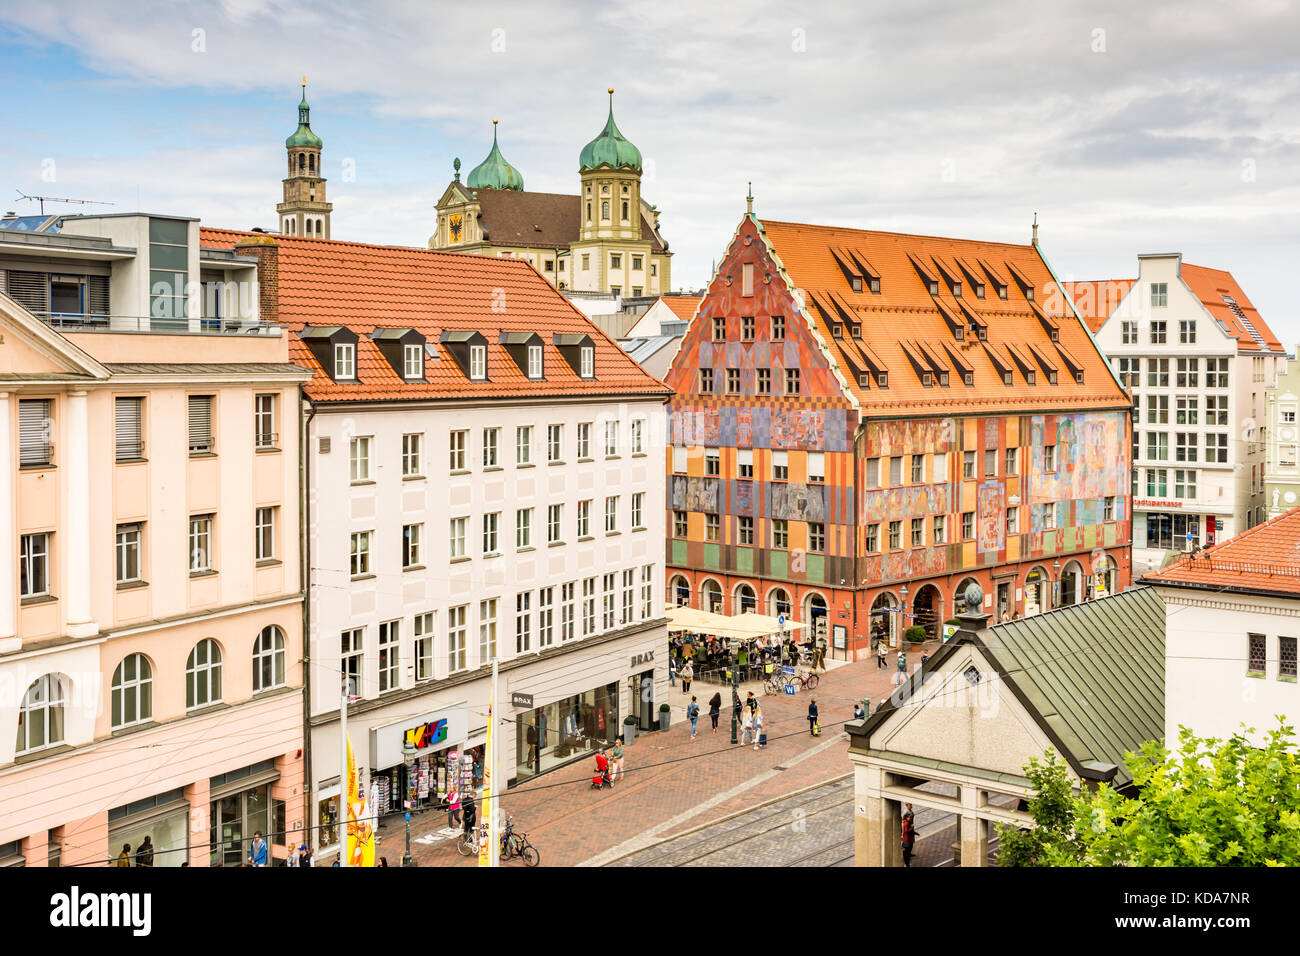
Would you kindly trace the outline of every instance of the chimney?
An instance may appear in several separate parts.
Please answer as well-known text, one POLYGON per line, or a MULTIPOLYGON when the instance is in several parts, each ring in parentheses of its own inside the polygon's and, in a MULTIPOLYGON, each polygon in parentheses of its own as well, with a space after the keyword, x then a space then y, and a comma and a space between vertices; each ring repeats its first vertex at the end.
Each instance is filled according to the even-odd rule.
POLYGON ((279 323, 278 307, 279 303, 278 288, 278 245, 275 239, 267 237, 247 237, 237 243, 234 250, 236 254, 257 259, 258 297, 259 313, 261 322, 279 323))

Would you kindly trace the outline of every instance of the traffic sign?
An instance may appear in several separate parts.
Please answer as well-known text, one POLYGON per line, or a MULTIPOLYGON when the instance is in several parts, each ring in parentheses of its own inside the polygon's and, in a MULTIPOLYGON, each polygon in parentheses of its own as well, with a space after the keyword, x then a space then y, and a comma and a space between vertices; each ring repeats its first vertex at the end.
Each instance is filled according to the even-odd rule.
POLYGON ((794 695, 796 691, 795 685, 791 684, 786 684, 784 687, 784 693, 787 695, 794 695))

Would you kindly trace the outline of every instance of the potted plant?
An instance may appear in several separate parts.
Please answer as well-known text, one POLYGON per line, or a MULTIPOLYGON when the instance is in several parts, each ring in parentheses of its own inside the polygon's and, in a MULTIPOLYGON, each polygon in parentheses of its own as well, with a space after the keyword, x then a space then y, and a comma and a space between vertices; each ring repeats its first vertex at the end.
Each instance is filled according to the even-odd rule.
POLYGON ((623 725, 623 739, 625 745, 631 745, 634 741, 636 733, 636 717, 629 715, 624 718, 623 725))
POLYGON ((925 641, 926 635, 924 626, 920 625, 912 625, 907 628, 904 634, 904 639, 913 644, 919 644, 925 641))
POLYGON ((662 703, 659 709, 659 726, 662 731, 668 731, 670 722, 670 706, 666 703, 662 703))

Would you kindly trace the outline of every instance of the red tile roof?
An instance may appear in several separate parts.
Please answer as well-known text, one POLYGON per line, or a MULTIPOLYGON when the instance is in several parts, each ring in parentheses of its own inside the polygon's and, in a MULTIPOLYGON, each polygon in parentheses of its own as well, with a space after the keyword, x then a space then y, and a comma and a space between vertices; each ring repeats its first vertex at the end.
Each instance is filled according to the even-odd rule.
POLYGON ((1212 316, 1227 326, 1230 333, 1237 339, 1239 348, 1248 351, 1284 351, 1283 346, 1261 317, 1231 274, 1226 271, 1182 263, 1180 275, 1184 282, 1199 299, 1212 316), (1235 312, 1224 296, 1233 300, 1242 313, 1235 312), (1253 326, 1260 340, 1250 333, 1248 326, 1253 326))
POLYGON ((1187 556, 1163 570, 1142 576, 1141 583, 1179 585, 1216 590, 1225 589, 1267 594, 1280 594, 1300 597, 1300 508, 1296 508, 1196 554, 1187 556))
POLYGON ((690 321, 694 316, 703 297, 699 296, 675 295, 663 295, 659 298, 679 319, 690 321))
POLYGON ((1091 331, 1096 333, 1135 283, 1137 279, 1113 279, 1106 280, 1067 282, 1061 283, 1091 331))
POLYGON ((341 401, 604 395, 668 396, 672 392, 642 369, 616 342, 595 326, 527 262, 509 257, 492 257, 419 249, 201 228, 203 246, 232 248, 243 240, 275 246, 278 294, 278 321, 298 333, 305 327, 346 326, 358 334, 356 382, 334 383, 298 335, 290 338, 290 359, 316 373, 304 388, 313 401, 341 401), (425 383, 406 382, 393 370, 368 335, 376 328, 415 329, 435 348, 438 358, 425 357, 425 383), (478 331, 487 338, 487 382, 470 382, 438 339, 444 330, 478 331), (537 332, 543 337, 545 382, 530 381, 498 341, 500 332, 537 332), (555 333, 588 334, 595 348, 595 380, 580 379, 551 341, 555 333))
POLYGON ((1006 408, 1077 409, 1126 407, 1131 403, 1078 318, 1073 313, 1035 246, 913 235, 763 220, 760 224, 794 286, 804 291, 806 308, 858 401, 880 413, 934 414, 939 409, 986 411, 1006 408), (1084 373, 1083 385, 1071 374, 1061 374, 1053 386, 1040 366, 1032 386, 1017 365, 1010 388, 974 332, 967 331, 962 342, 955 339, 952 321, 968 327, 972 320, 987 327, 987 346, 1004 355, 1006 345, 1033 345, 1048 364, 1068 364, 1050 338, 1048 324, 1059 326, 1059 343, 1084 373), (953 370, 948 386, 924 385, 903 343, 923 342, 938 361, 953 370), (880 293, 872 293, 868 276, 857 293, 845 272, 845 252, 880 273, 880 293), (962 297, 957 299, 941 272, 960 276, 959 265, 977 267, 987 295, 980 300, 966 277, 962 279, 962 297), (889 371, 888 387, 862 386, 859 377, 865 358, 883 362, 889 371), (964 385, 963 369, 946 352, 951 346, 974 371, 974 385, 964 385), (1032 283, 1035 299, 1028 300, 1020 282, 1032 283), (929 293, 927 278, 938 280, 938 295, 929 293), (861 341, 853 340, 851 326, 861 324, 861 341), (842 338, 834 338, 831 324, 842 324, 842 338), (999 298, 997 285, 1007 285, 1007 299, 999 298))

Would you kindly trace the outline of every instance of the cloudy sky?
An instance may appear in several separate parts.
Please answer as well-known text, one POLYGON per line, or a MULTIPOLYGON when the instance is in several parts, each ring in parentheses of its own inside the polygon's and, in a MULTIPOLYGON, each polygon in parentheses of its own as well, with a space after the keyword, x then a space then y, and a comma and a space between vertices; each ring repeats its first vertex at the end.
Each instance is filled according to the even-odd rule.
POLYGON ((762 217, 1024 242, 1036 211, 1044 250, 1061 279, 1132 277, 1140 252, 1181 251, 1188 262, 1229 269, 1285 344, 1300 343, 1300 309, 1293 291, 1300 239, 1300 9, 1286 0, 978 4, 945 0, 815 4, 694 2, 442 3, 435 0, 227 0, 25 3, 0 0, 0 74, 5 145, 0 151, 0 210, 36 211, 13 191, 112 201, 111 212, 138 209, 200 216, 206 223, 239 228, 275 225, 285 137, 295 129, 300 76, 307 74, 314 129, 323 139, 335 238, 423 245, 456 155, 471 169, 490 149, 491 119, 499 116, 503 152, 532 190, 576 193, 578 151, 604 124, 607 86, 616 87, 615 118, 646 158, 644 197, 658 205, 674 255, 673 285, 699 288, 737 225, 750 179, 762 217))

